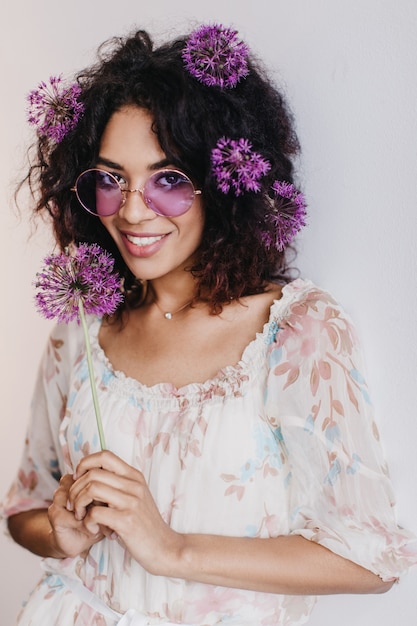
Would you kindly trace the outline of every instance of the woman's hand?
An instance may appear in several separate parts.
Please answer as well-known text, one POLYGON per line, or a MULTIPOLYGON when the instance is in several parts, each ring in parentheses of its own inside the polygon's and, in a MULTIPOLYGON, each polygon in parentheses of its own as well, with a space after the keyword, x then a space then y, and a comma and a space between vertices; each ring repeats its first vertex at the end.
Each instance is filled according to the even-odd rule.
POLYGON ((72 475, 66 475, 61 478, 59 486, 55 492, 53 498, 53 502, 48 510, 48 517, 52 530, 50 536, 52 547, 55 552, 57 557, 74 557, 89 549, 94 544, 101 540, 108 529, 102 529, 97 525, 92 533, 87 526, 75 516, 69 505, 69 495, 71 486, 75 483, 72 475))
POLYGON ((226 587, 292 595, 313 595, 335 593, 378 593, 388 590, 392 583, 385 583, 376 575, 354 563, 329 551, 325 547, 296 535, 269 538, 235 537, 201 534, 180 534, 171 529, 161 517, 142 473, 107 450, 88 456, 81 460, 76 470, 75 479, 69 490, 69 505, 77 522, 84 525, 90 536, 110 530, 140 564, 151 574, 166 576, 226 587))
POLYGON ((86 457, 80 461, 75 474, 75 481, 69 488, 69 504, 74 513, 75 520, 83 524, 91 537, 107 528, 112 530, 112 537, 120 539, 133 557, 149 572, 158 575, 171 575, 170 560, 175 558, 181 546, 182 536, 171 529, 162 518, 159 512, 142 473, 125 462, 109 451, 103 451, 86 457), (100 501, 101 506, 94 503, 100 501))

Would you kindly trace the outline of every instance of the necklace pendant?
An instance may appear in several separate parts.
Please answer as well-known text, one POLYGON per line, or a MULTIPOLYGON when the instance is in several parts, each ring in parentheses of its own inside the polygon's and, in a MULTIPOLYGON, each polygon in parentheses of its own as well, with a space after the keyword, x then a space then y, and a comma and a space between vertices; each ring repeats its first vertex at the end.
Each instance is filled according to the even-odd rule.
POLYGON ((165 319, 170 320, 172 319, 173 315, 171 312, 168 312, 164 313, 164 315, 165 319))

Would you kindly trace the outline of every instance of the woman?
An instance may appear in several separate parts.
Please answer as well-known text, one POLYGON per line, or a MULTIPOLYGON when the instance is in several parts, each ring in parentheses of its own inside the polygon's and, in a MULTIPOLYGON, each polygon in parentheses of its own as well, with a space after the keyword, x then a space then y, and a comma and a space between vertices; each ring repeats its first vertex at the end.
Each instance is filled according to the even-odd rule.
MULTIPOLYGON (((113 316, 89 316, 89 335, 107 448, 100 451, 86 367, 86 350, 81 329, 76 323, 58 324, 50 338, 39 373, 26 449, 19 474, 3 507, 15 541, 44 558, 44 576, 19 617, 19 624, 218 624, 305 624, 318 595, 336 593, 379 593, 387 591, 402 572, 417 561, 415 538, 395 524, 391 489, 363 376, 361 355, 350 320, 331 296, 304 279, 290 280, 289 261, 292 237, 305 223, 304 197, 293 186, 293 161, 299 149, 285 101, 233 30, 214 25, 198 29, 189 36, 155 49, 144 31, 103 48, 98 64, 78 75, 76 86, 64 92, 56 119, 46 116, 42 127, 36 114, 29 120, 38 125, 37 153, 28 176, 40 211, 49 211, 58 246, 98 244, 112 254, 123 279, 125 302, 113 316)), ((36 111, 40 92, 30 98, 36 111)))

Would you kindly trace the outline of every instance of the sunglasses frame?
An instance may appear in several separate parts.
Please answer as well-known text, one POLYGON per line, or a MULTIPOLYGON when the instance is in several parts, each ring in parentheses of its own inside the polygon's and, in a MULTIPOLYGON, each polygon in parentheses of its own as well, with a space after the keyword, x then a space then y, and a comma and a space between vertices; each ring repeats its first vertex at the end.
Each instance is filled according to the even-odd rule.
POLYGON ((194 197, 202 194, 202 190, 195 188, 193 183, 189 177, 181 170, 174 168, 163 168, 152 173, 146 180, 142 188, 128 189, 129 188, 124 189, 114 174, 105 170, 98 168, 89 168, 78 175, 73 187, 70 190, 75 193, 79 203, 88 213, 97 217, 102 217, 99 213, 93 211, 86 206, 81 199, 77 187, 78 183, 81 177, 90 172, 99 172, 108 176, 116 183, 120 190, 121 194, 121 202, 118 208, 111 213, 107 213, 104 217, 106 217, 116 214, 126 203, 128 193, 140 193, 142 200, 148 209, 152 210, 157 215, 163 217, 178 217, 185 214, 191 207, 194 199, 186 210, 179 214, 175 215, 168 215, 159 212, 154 209, 155 208, 149 207, 143 194, 147 183, 150 179, 159 174, 170 173, 179 174, 190 184, 194 197))

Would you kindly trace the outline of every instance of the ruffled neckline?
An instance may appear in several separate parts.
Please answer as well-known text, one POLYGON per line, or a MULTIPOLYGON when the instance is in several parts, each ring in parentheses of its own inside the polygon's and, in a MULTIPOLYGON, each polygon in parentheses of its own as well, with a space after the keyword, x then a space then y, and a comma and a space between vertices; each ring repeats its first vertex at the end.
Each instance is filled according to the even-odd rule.
POLYGON ((309 280, 297 279, 283 286, 281 297, 271 304, 269 316, 261 331, 256 333, 255 337, 246 345, 238 362, 221 368, 213 377, 203 382, 192 382, 178 388, 171 383, 161 382, 149 386, 132 377, 126 375, 123 371, 115 369, 98 341, 98 337, 101 324, 101 318, 92 318, 90 325, 90 332, 91 348, 94 355, 111 376, 106 376, 107 382, 106 386, 111 386, 113 390, 125 393, 139 392, 143 396, 158 398, 164 397, 181 398, 203 397, 207 399, 212 396, 241 395, 247 383, 259 374, 265 362, 265 354, 269 345, 273 342, 279 323, 285 316, 290 305, 314 285, 309 280))

